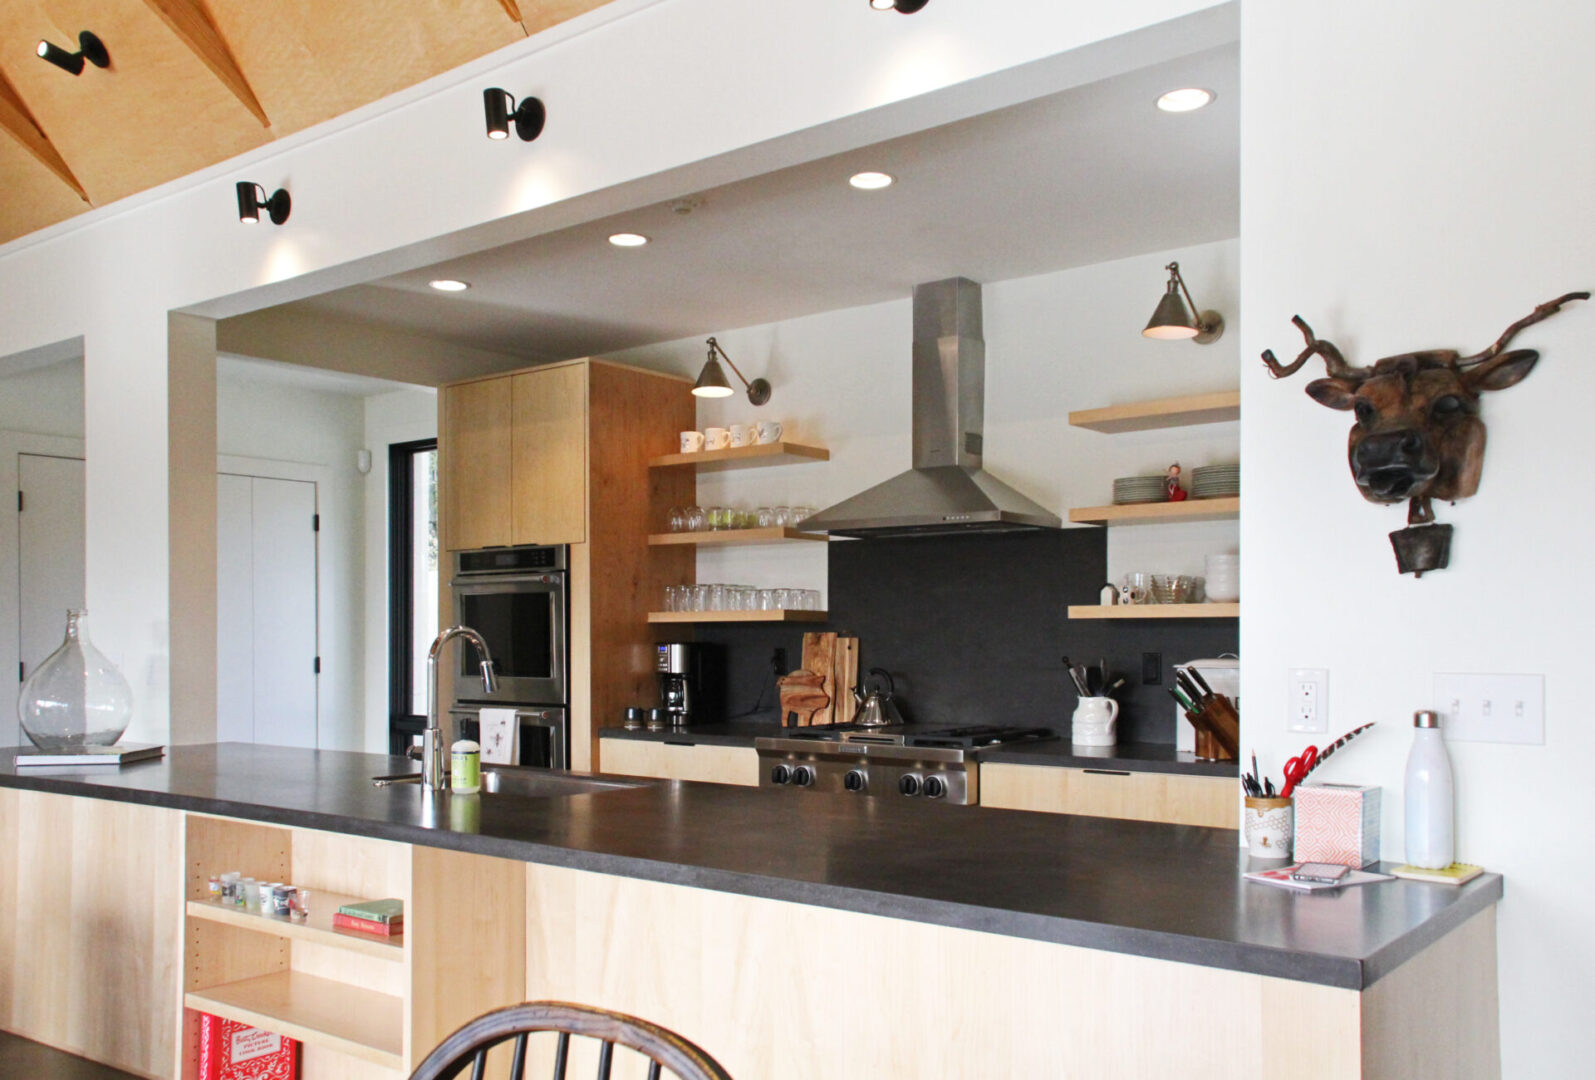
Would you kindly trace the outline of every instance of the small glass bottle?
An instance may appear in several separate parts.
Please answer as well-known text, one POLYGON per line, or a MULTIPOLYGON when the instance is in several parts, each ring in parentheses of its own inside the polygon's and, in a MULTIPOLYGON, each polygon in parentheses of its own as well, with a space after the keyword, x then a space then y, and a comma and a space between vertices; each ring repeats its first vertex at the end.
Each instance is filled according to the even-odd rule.
POLYGON ((1454 806, 1452 770, 1440 728, 1438 714, 1428 709, 1414 713, 1414 740, 1406 766, 1404 791, 1405 813, 1405 855, 1407 864, 1418 868, 1444 869, 1454 862, 1454 806))

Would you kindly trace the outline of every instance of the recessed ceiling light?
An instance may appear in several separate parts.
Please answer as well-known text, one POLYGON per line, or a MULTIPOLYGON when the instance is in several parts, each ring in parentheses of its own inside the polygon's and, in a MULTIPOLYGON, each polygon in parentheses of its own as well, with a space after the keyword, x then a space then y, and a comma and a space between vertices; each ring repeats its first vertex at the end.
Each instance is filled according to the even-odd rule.
POLYGON ((436 279, 429 282, 430 287, 436 290, 446 292, 461 292, 466 290, 471 286, 466 282, 454 279, 436 279))
POLYGON ((868 171, 858 173, 849 178, 849 183, 854 187, 861 190, 879 190, 891 186, 895 181, 894 177, 883 172, 868 171))
POLYGON ((1157 99, 1157 107, 1163 111, 1179 113, 1194 111, 1211 103, 1215 97, 1214 92, 1201 88, 1182 88, 1167 92, 1157 99))
POLYGON ((639 234, 622 232, 610 235, 608 239, 611 244, 620 247, 639 247, 645 245, 649 242, 649 238, 639 234))

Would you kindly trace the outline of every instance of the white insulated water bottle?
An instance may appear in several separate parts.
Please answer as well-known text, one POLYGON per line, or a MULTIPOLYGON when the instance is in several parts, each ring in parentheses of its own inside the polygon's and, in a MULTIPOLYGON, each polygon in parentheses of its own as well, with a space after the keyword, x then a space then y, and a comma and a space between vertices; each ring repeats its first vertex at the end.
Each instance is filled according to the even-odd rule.
POLYGON ((1414 713, 1414 739, 1405 770, 1405 854, 1407 864, 1417 868, 1444 869, 1454 862, 1454 803, 1452 770, 1440 728, 1438 714, 1428 709, 1414 713))

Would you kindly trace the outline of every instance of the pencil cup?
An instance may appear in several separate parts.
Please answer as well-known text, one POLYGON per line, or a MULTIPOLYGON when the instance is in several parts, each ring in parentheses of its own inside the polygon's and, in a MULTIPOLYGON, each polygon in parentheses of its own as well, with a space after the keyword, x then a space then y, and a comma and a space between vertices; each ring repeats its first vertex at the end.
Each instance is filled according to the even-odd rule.
POLYGON ((1244 831, 1250 853, 1255 858, 1288 859, 1291 855, 1293 813, 1292 800, 1287 798, 1247 796, 1245 800, 1244 819, 1244 831))

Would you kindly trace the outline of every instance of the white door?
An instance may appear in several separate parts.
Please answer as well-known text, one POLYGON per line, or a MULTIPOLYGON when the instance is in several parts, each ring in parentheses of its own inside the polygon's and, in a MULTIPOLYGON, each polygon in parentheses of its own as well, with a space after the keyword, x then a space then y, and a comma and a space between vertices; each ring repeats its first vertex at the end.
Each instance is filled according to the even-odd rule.
POLYGON ((218 739, 312 748, 317 745, 317 692, 316 485, 310 482, 221 474, 218 483, 218 739))
POLYGON ((18 471, 20 496, 19 533, 19 682, 63 643, 67 609, 84 607, 85 592, 84 523, 84 460, 33 454, 18 454, 18 471))

